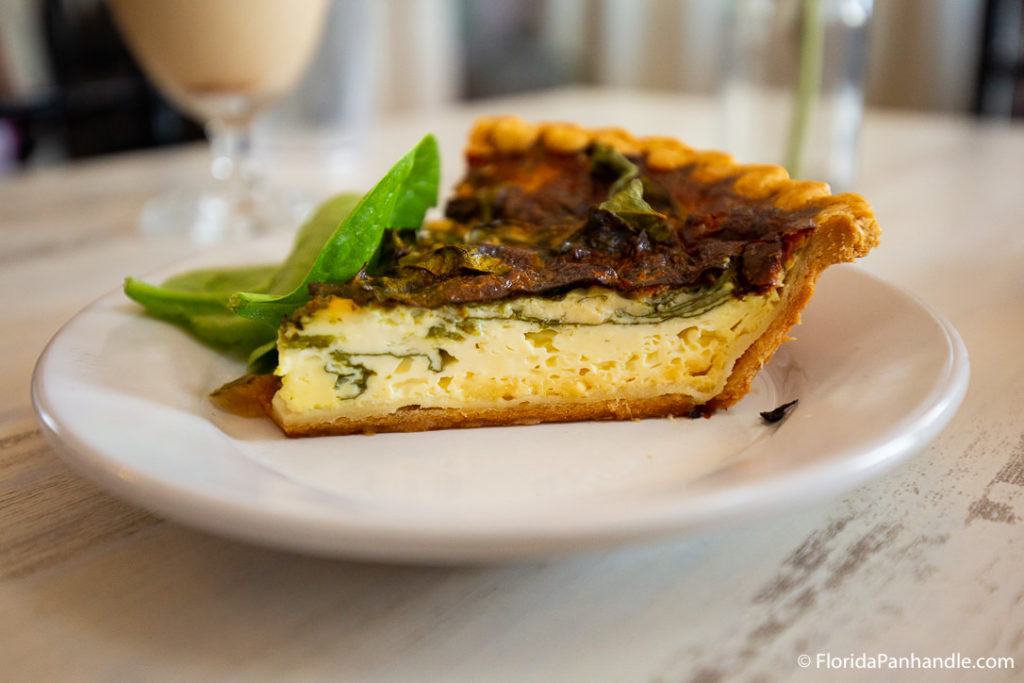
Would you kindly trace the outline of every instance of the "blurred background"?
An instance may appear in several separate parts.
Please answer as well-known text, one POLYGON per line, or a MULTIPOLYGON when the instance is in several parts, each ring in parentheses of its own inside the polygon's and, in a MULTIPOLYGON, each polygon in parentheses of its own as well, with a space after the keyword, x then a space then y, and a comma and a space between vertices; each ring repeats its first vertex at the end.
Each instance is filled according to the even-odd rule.
MULTIPOLYGON (((605 85, 706 94, 717 94, 723 81, 731 2, 720 0, 333 0, 321 48, 296 92, 261 118, 262 131, 298 129, 310 122, 339 134, 338 151, 348 149, 341 139, 366 119, 462 101, 569 85, 605 85)), ((0 0, 0 175, 66 160, 200 140, 203 130, 169 105, 145 78, 122 42, 103 0, 0 0)), ((1005 119, 1024 115, 1024 0, 875 0, 867 43, 865 97, 867 106, 916 109, 1005 119)))

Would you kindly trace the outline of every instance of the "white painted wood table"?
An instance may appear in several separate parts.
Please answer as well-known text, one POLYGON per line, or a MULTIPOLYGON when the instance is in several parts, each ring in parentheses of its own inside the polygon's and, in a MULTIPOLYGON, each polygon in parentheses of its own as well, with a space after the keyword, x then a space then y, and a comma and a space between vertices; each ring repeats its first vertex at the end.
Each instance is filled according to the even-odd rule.
MULTIPOLYGON (((1024 127, 914 114, 871 112, 864 128, 860 191, 872 201, 884 231, 883 243, 863 267, 919 296, 953 320, 972 356, 972 380, 962 409, 938 439, 904 464, 839 499, 820 502, 693 537, 583 556, 505 566, 431 568, 354 563, 298 556, 237 543, 179 527, 113 498, 71 472, 44 441, 29 409, 29 381, 34 361, 49 337, 76 311, 132 273, 141 273, 196 252, 192 245, 144 240, 135 230, 135 216, 144 198, 205 171, 201 150, 165 151, 78 164, 0 180, 0 283, 5 311, 0 347, 0 675, 1 680, 686 681, 775 680, 1019 680, 1024 678, 1024 145, 1024 127), (817 667, 817 654, 936 657, 1015 657, 1016 671, 844 671, 817 667), (801 669, 801 653, 816 661, 801 669)), ((665 95, 565 91, 390 120, 371 131, 370 146, 380 150, 361 170, 370 179, 428 129, 444 141, 447 185, 459 174, 461 141, 473 116, 490 111, 627 126, 638 132, 675 134, 702 146, 714 145, 714 110, 709 103, 665 95)))

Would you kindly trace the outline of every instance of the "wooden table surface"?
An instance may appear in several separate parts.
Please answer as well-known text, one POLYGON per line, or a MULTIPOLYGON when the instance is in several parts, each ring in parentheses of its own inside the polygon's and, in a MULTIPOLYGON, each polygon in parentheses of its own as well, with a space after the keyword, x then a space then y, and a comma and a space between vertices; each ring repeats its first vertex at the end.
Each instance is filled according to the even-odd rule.
MULTIPOLYGON (((117 500, 69 470, 42 437, 30 409, 29 380, 37 354, 65 320, 131 273, 142 273, 198 251, 193 245, 142 238, 134 220, 145 197, 205 172, 201 149, 155 152, 62 166, 0 180, 0 286, 6 311, 0 343, 0 576, 0 681, 238 680, 443 681, 1019 680, 1024 677, 1024 143, 1024 127, 918 114, 869 112, 863 131, 860 191, 872 201, 884 231, 883 245, 864 262, 864 268, 914 293, 950 318, 963 336, 971 357, 971 384, 961 410, 937 439, 906 463, 844 496, 692 537, 577 557, 502 566, 450 567, 389 566, 306 557, 240 544, 178 526, 117 500), (798 655, 929 657, 1014 657, 1018 670, 830 670, 799 666, 798 655)), ((474 116, 490 111, 627 126, 638 132, 674 134, 702 146, 715 144, 715 110, 709 103, 670 95, 591 91, 563 91, 404 117, 381 123, 368 134, 375 153, 359 170, 369 179, 427 130, 437 131, 444 144, 446 187, 458 176, 461 140, 474 116)))

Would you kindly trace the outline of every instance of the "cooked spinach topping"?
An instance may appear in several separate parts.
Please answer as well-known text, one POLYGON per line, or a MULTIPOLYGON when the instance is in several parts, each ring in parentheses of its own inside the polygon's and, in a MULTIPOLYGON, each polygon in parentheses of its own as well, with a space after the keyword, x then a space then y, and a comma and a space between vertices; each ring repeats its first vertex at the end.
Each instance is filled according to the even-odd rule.
POLYGON ((621 190, 616 193, 608 200, 600 204, 598 208, 614 215, 635 232, 640 232, 644 231, 659 242, 666 242, 672 239, 666 222, 667 216, 654 210, 644 199, 643 192, 643 183, 638 179, 633 179, 621 190))
POLYGON ((625 189, 639 174, 639 167, 615 148, 607 145, 597 144, 591 153, 590 172, 591 176, 599 180, 613 181, 609 193, 612 197, 625 189))
POLYGON ((595 286, 610 288, 639 300, 673 291, 698 292, 727 275, 733 283, 732 296, 763 292, 782 284, 785 263, 811 232, 817 207, 793 211, 775 208, 773 195, 752 200, 733 191, 734 177, 707 183, 693 177, 695 165, 666 170, 651 169, 643 156, 629 157, 608 146, 594 145, 575 154, 554 154, 537 145, 521 153, 470 159, 470 168, 447 208, 448 223, 420 233, 415 243, 387 269, 362 271, 342 285, 313 285, 315 295, 347 297, 362 305, 403 305, 429 308, 539 296, 550 297, 572 290, 595 286))

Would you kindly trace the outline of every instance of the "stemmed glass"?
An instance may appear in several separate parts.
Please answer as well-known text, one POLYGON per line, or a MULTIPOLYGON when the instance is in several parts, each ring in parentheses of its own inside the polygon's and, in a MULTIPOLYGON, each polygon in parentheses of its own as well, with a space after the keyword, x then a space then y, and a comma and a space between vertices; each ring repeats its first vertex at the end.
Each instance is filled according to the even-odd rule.
POLYGON ((198 192, 177 189, 148 201, 139 220, 144 232, 185 236, 204 244, 252 236, 295 220, 290 205, 263 184, 250 156, 250 124, 255 114, 290 91, 308 64, 320 40, 328 0, 108 0, 114 18, 127 43, 149 77, 181 109, 204 123, 212 153, 209 189, 198 192))

